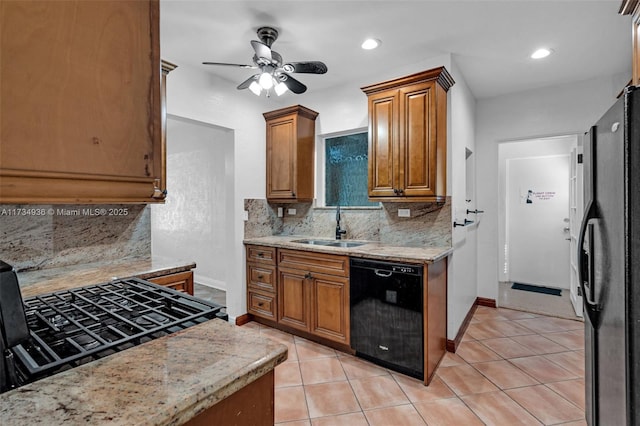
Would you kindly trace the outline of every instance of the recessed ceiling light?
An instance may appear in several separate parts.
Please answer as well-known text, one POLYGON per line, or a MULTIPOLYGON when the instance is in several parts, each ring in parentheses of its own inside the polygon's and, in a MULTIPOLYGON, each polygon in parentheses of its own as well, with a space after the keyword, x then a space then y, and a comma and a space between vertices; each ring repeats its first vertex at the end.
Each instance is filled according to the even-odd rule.
POLYGON ((378 39, 369 38, 362 43, 361 48, 367 50, 371 50, 377 48, 381 43, 382 42, 378 39))
POLYGON ((553 49, 544 48, 540 48, 533 52, 530 57, 533 59, 541 59, 547 57, 553 53, 553 49))

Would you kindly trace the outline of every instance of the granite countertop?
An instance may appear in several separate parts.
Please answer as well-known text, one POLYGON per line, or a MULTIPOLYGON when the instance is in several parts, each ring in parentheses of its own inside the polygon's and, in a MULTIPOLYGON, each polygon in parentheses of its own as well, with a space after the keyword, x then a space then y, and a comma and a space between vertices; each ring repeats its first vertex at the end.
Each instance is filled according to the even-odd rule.
MULTIPOLYGON (((343 255, 347 255, 353 257, 358 257, 392 261, 407 262, 434 263, 446 257, 453 252, 453 248, 447 247, 403 246, 367 241, 358 241, 365 244, 355 247, 344 248, 338 247, 332 247, 299 243, 295 242, 296 240, 307 239, 323 239, 306 236, 294 236, 290 235, 286 236, 277 235, 257 238, 249 238, 242 241, 246 244, 260 245, 299 250, 343 255)), ((344 241, 355 241, 357 240, 341 240, 344 241)))
POLYGON ((253 330, 243 329, 223 321, 215 319, 41 380, 3 394, 0 398, 0 424, 4 426, 78 424, 101 425, 179 425, 264 375, 287 358, 287 347, 261 336, 253 330))
POLYGON ((196 267, 195 262, 172 259, 154 256, 150 258, 126 258, 116 261, 100 261, 38 270, 18 272, 18 278, 23 297, 30 297, 42 293, 46 293, 110 281, 115 278, 123 278, 135 276, 145 280, 159 276, 191 270, 196 267))

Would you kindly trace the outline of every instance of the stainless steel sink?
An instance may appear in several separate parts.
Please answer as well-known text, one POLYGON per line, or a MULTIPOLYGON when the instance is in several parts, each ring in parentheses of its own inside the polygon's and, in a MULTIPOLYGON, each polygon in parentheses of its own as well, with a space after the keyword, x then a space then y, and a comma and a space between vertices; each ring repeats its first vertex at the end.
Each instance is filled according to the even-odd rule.
POLYGON ((365 244, 365 243, 349 241, 338 241, 326 240, 306 239, 301 240, 295 240, 291 242, 297 243, 322 246, 335 247, 347 248, 360 246, 365 244))
POLYGON ((313 245, 318 245, 325 246, 330 245, 334 243, 334 241, 328 240, 322 240, 308 239, 304 239, 302 240, 294 240, 291 242, 297 243, 313 245))
POLYGON ((356 247, 366 244, 364 243, 357 242, 341 241, 335 241, 337 242, 332 242, 329 244, 327 244, 327 246, 334 247, 341 247, 343 248, 356 247))

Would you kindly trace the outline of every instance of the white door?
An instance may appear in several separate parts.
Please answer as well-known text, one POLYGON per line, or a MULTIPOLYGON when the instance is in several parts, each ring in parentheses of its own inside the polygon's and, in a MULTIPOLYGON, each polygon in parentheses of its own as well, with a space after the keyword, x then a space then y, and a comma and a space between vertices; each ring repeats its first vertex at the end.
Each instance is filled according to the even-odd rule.
POLYGON ((507 274, 509 281, 521 283, 568 289, 570 264, 569 187, 569 155, 558 155, 554 156, 519 158, 508 159, 506 173, 507 239, 507 274))

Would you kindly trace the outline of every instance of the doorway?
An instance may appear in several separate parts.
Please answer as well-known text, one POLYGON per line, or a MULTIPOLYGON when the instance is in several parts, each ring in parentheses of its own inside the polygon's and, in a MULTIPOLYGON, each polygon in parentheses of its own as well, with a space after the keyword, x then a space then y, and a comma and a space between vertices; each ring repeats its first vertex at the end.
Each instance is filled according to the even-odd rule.
POLYGON ((167 198, 164 205, 152 205, 151 217, 152 255, 172 259, 195 261, 194 279, 196 283, 222 290, 227 290, 227 266, 233 262, 233 250, 228 250, 234 240, 233 227, 227 225, 234 216, 234 135, 232 130, 169 114, 167 118, 167 198))
POLYGON ((570 186, 572 150, 578 145, 578 135, 555 137, 506 142, 499 145, 500 186, 499 235, 499 271, 500 283, 498 305, 569 318, 576 318, 571 303, 570 286, 572 222, 570 218, 570 186))

